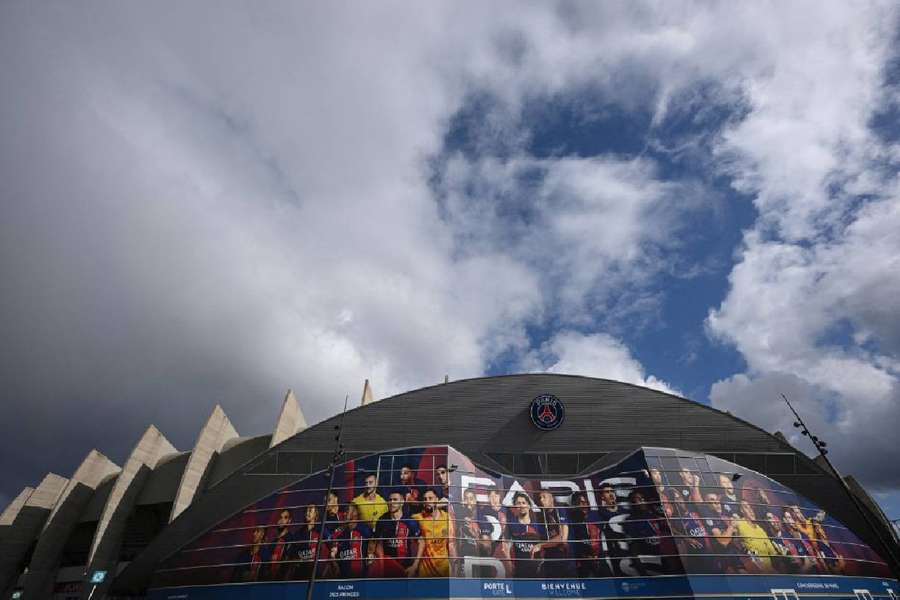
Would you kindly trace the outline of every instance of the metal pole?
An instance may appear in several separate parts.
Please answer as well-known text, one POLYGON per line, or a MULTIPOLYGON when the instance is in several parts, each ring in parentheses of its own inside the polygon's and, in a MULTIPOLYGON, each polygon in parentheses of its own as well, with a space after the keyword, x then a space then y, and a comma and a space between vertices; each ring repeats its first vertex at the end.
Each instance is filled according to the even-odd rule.
POLYGON ((343 425, 344 417, 347 411, 349 394, 345 396, 344 407, 339 419, 339 423, 334 427, 337 432, 335 439, 335 448, 328 469, 329 482, 322 506, 322 514, 319 525, 319 535, 314 548, 314 561, 306 596, 306 600, 312 600, 313 594, 313 589, 315 585, 320 552, 320 546, 324 532, 324 528, 327 516, 327 506, 328 498, 331 494, 333 490, 334 478, 334 474, 336 463, 343 454, 343 447, 341 441, 343 430, 343 425))
POLYGON ((894 573, 894 577, 900 579, 900 562, 895 555, 891 540, 886 541, 880 531, 880 526, 871 520, 867 511, 838 471, 827 457, 826 443, 811 433, 803 420, 782 392, 781 396, 797 420, 793 425, 801 430, 801 434, 810 438, 819 454, 826 463, 858 511, 877 538, 888 554, 891 569, 894 573))

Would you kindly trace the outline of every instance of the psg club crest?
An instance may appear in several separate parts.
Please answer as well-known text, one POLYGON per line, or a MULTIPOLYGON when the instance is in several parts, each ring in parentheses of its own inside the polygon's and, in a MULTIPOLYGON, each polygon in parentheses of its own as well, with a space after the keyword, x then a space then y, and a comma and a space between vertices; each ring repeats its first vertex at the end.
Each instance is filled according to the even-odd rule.
POLYGON ((548 431, 558 428, 563 422, 565 414, 565 409, 563 404, 558 398, 551 394, 542 394, 533 399, 530 406, 530 417, 535 426, 541 430, 548 431))

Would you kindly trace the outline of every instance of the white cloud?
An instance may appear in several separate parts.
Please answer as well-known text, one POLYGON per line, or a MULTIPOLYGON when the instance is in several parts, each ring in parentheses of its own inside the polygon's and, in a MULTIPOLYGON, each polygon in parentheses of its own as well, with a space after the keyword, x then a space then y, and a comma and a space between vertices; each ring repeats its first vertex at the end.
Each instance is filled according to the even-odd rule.
POLYGON ((4 436, 12 446, 50 444, 70 419, 92 417, 83 444, 95 443, 109 420, 133 419, 119 446, 124 449, 152 419, 184 446, 214 400, 222 400, 244 430, 265 431, 284 387, 296 388, 311 420, 330 414, 368 376, 382 395, 441 380, 479 374, 491 359, 511 351, 546 369, 571 369, 669 389, 644 371, 622 342, 606 334, 559 333, 540 349, 530 349, 525 327, 534 323, 595 331, 636 313, 652 321, 660 303, 649 283, 679 254, 678 229, 708 198, 693 182, 666 182, 648 158, 535 158, 521 153, 529 128, 518 109, 530 100, 591 91, 626 110, 650 109, 659 125, 683 93, 708 84, 717 103, 747 102, 748 117, 717 139, 719 168, 755 197, 765 226, 750 235, 731 292, 709 325, 761 372, 784 365, 815 385, 838 390, 838 369, 857 369, 868 383, 846 394, 887 393, 897 357, 896 283, 863 249, 896 257, 889 201, 859 213, 837 241, 814 247, 794 241, 844 223, 823 190, 835 180, 867 192, 882 185, 858 167, 880 152, 864 131, 876 88, 889 9, 839 4, 737 5, 515 4, 432 4, 427 12, 390 4, 226 6, 83 6, 5 3, 0 10, 0 195, 0 263, 5 279, 2 361, 11 394, 27 399, 17 422, 41 423, 4 436), (512 149, 508 159, 466 157, 447 162, 443 214, 427 181, 427 160, 440 153, 449 120, 469 93, 487 93, 503 106, 486 132, 512 149), (851 320, 858 348, 826 348, 827 363, 810 361, 835 314, 851 320), (801 307, 767 310, 783 298, 786 289, 801 307), (521 178, 531 168, 542 174, 532 185, 521 178), (474 202, 460 190, 480 184, 474 202))
POLYGON ((505 160, 490 157, 470 160, 458 154, 449 158, 443 168, 440 186, 444 216, 455 236, 458 250, 463 256, 485 254, 505 257, 530 269, 539 278, 543 304, 551 317, 565 324, 591 324, 600 318, 606 326, 620 320, 640 302, 635 301, 658 274, 671 266, 679 244, 676 233, 688 225, 691 213, 704 205, 703 191, 687 182, 665 182, 658 179, 653 162, 641 159, 595 158, 533 158, 522 155, 505 160))
POLYGON ((541 307, 534 274, 506 256, 485 254, 456 259, 427 184, 421 160, 440 149, 445 119, 461 95, 432 61, 443 57, 443 21, 438 14, 403 13, 378 7, 269 7, 247 13, 236 7, 186 7, 174 11, 120 6, 93 11, 64 6, 4 5, 0 43, 3 216, 0 259, 8 293, 3 294, 4 372, 11 394, 23 398, 19 432, 9 432, 9 442, 49 448, 28 470, 78 460, 69 449, 54 450, 53 438, 74 419, 91 416, 70 447, 84 450, 97 443, 114 456, 125 451, 148 421, 155 421, 181 447, 188 447, 203 417, 220 401, 243 432, 268 431, 284 388, 294 387, 311 421, 333 414, 346 391, 355 396, 368 376, 381 396, 440 381, 446 372, 454 378, 481 374, 488 353, 523 344, 522 321, 541 307), (106 435, 109 420, 119 423, 117 435, 106 435))
POLYGON ((603 333, 586 334, 570 331, 563 331, 555 335, 538 349, 531 352, 522 359, 523 371, 571 374, 610 379, 647 387, 679 396, 680 392, 667 383, 651 375, 646 374, 640 362, 634 358, 629 350, 621 341, 603 333))
POLYGON ((835 445, 838 464, 875 486, 898 486, 900 473, 895 465, 873 464, 872 457, 891 453, 890 442, 900 417, 900 370, 898 366, 900 306, 895 300, 900 290, 900 197, 895 176, 885 173, 885 163, 893 153, 868 126, 884 95, 882 70, 888 58, 896 14, 868 4, 854 19, 830 10, 816 16, 815 34, 798 20, 787 20, 770 31, 770 40, 784 51, 765 73, 744 85, 750 110, 746 118, 722 135, 716 150, 739 189, 751 195, 760 218, 746 234, 730 279, 730 289, 721 306, 711 311, 707 322, 711 335, 734 345, 747 361, 748 373, 726 379, 711 388, 713 402, 769 427, 779 422, 761 397, 771 397, 789 374, 809 414, 823 416, 816 427, 835 445))
MULTIPOLYGON (((898 365, 898 307, 895 300, 900 292, 900 271, 894 264, 900 254, 900 205, 893 191, 885 189, 886 197, 869 203, 854 214, 852 222, 840 236, 826 242, 804 246, 774 241, 764 241, 755 233, 748 234, 741 260, 732 273, 730 293, 719 309, 711 312, 708 322, 711 333, 734 344, 747 360, 750 378, 741 380, 744 387, 760 388, 778 372, 790 373, 817 398, 815 402, 829 404, 828 411, 810 404, 809 413, 828 415, 820 424, 820 431, 843 451, 834 453, 839 465, 874 485, 900 485, 900 472, 893 463, 874 469, 871 457, 891 453, 890 442, 900 422, 900 369, 898 365)), ((715 404, 728 405, 757 422, 772 423, 759 403, 749 401, 743 409, 734 408, 735 400, 726 400, 724 392, 738 382, 733 377, 710 393, 715 404)))

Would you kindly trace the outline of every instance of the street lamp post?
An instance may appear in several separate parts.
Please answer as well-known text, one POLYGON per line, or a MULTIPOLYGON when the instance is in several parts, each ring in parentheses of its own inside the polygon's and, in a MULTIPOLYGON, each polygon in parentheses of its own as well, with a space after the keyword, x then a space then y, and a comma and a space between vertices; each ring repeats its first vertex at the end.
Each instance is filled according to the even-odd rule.
POLYGON ((866 509, 828 458, 827 443, 816 436, 811 432, 803 420, 784 394, 780 394, 795 418, 793 426, 798 429, 802 435, 810 439, 819 454, 826 463, 869 527, 876 536, 888 555, 891 570, 896 578, 900 578, 900 563, 896 556, 890 540, 885 540, 881 533, 878 525, 872 521, 866 509))
POLYGON ((322 513, 319 525, 318 538, 315 543, 313 564, 306 596, 306 600, 312 600, 314 586, 316 582, 317 569, 319 561, 320 550, 320 546, 324 532, 325 523, 327 518, 327 507, 328 497, 333 493, 335 467, 343 456, 344 450, 342 442, 343 424, 348 404, 349 394, 345 398, 344 407, 338 423, 334 428, 336 432, 335 437, 335 448, 326 473, 329 481, 327 490, 322 505, 322 513))

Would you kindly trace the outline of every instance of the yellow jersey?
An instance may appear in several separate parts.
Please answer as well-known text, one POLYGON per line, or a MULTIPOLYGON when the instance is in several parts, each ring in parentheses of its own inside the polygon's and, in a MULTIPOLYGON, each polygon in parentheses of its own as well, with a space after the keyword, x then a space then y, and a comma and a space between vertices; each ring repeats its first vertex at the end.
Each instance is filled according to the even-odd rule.
POLYGON ((777 556, 781 554, 768 536, 764 529, 760 526, 746 519, 740 518, 734 520, 734 523, 737 535, 741 538, 741 542, 750 556, 754 563, 758 565, 763 572, 772 572, 772 557, 777 556))
POLYGON ((368 524, 373 531, 379 518, 388 512, 388 507, 386 502, 377 492, 374 499, 370 500, 361 494, 352 499, 352 503, 357 506, 359 513, 359 518, 368 524))
POLYGON ((448 513, 437 508, 433 514, 418 513, 412 516, 420 526, 424 548, 419 567, 419 576, 426 577, 449 577, 449 549, 450 527, 448 513))

